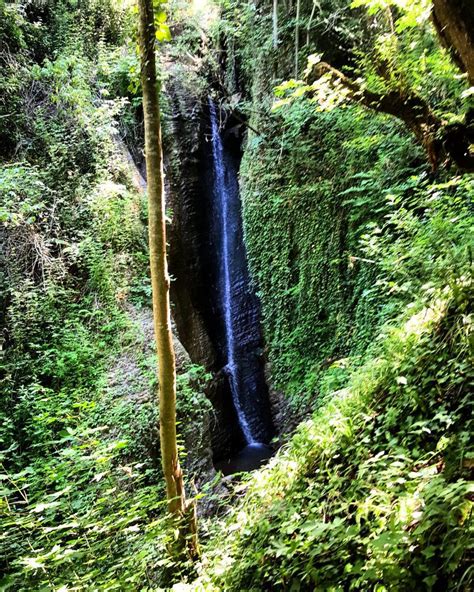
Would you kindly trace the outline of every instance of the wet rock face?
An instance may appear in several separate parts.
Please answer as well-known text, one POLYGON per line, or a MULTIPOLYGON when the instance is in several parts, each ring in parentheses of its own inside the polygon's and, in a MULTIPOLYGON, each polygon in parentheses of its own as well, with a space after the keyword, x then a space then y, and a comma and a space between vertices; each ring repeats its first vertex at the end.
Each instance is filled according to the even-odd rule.
MULTIPOLYGON (((152 458, 156 466, 161 465, 160 450, 160 439, 158 423, 158 400, 157 385, 150 381, 150 375, 145 369, 148 365, 148 360, 152 357, 152 368, 156 363, 156 353, 153 314, 152 309, 147 307, 139 308, 130 303, 125 303, 125 309, 136 330, 136 339, 134 346, 125 348, 114 360, 108 373, 107 389, 112 397, 121 399, 137 410, 147 407, 150 411, 146 419, 136 424, 141 434, 139 440, 145 458, 152 458)), ((178 404, 178 420, 183 425, 179 435, 183 438, 187 453, 183 460, 184 467, 188 476, 198 486, 212 479, 215 475, 210 432, 211 415, 199 389, 198 403, 184 413, 178 404)), ((118 135, 115 139, 123 168, 134 189, 139 193, 146 191, 145 171, 141 169, 142 161, 135 161, 136 148, 132 153, 118 135)), ((176 368, 178 376, 187 372, 192 362, 191 358, 179 337, 176 322, 172 319, 173 344, 176 360, 176 368)), ((188 491, 189 495, 194 495, 194 491, 188 491)))
POLYGON ((210 422, 211 436, 211 442, 214 459, 224 458, 231 455, 234 451, 239 449, 245 445, 245 441, 239 428, 235 410, 229 403, 232 397, 228 380, 222 369, 214 374, 213 378, 210 382, 206 393, 212 404, 214 412, 210 422))
MULTIPOLYGON (((232 409, 228 404, 230 397, 226 380, 220 370, 221 364, 215 332, 215 314, 208 294, 212 287, 212 262, 208 256, 209 251, 205 192, 206 124, 200 99, 183 87, 178 79, 172 78, 167 85, 167 104, 164 110, 163 130, 167 209, 171 211, 172 221, 168 228, 169 256, 169 269, 172 280, 171 289, 172 313, 180 340, 194 363, 205 366, 212 374, 206 393, 214 408, 206 425, 212 448, 207 454, 220 456, 227 454, 240 443, 241 438, 232 409)), ((194 448, 197 443, 187 442, 187 449, 194 448)))
POLYGON ((167 104, 163 125, 164 136, 167 209, 171 211, 172 221, 168 229, 169 255, 169 270, 172 277, 171 288, 172 313, 176 323, 179 336, 193 362, 212 368, 216 365, 216 353, 206 325, 206 317, 209 313, 205 297, 206 293, 205 272, 207 263, 203 256, 202 249, 205 233, 205 213, 202 206, 201 146, 204 135, 203 118, 199 100, 191 95, 187 89, 183 89, 176 80, 172 80, 167 87, 167 104))
POLYGON ((301 421, 310 414, 310 410, 303 408, 296 410, 289 407, 288 401, 283 392, 278 389, 273 383, 270 363, 266 361, 264 370, 268 389, 268 395, 275 432, 278 436, 276 448, 285 442, 289 434, 293 432, 301 421))
MULTIPOLYGON (((168 229, 169 255, 169 269, 172 277, 171 288, 172 311, 180 341, 188 352, 193 363, 205 366, 214 375, 205 392, 213 407, 209 425, 214 461, 227 458, 245 446, 246 441, 239 425, 228 376, 223 369, 227 362, 225 348, 223 312, 219 302, 219 261, 215 258, 220 249, 215 229, 216 212, 213 208, 213 154, 209 108, 206 100, 202 100, 177 76, 171 76, 167 84, 163 123, 167 207, 172 220, 168 229)), ((235 123, 231 122, 224 141, 240 161, 240 141, 235 123)), ((258 396, 267 396, 263 374, 258 396)), ((248 339, 239 334, 240 347, 249 348, 248 339)), ((259 325, 256 317, 246 325, 259 325)), ((270 430, 264 440, 268 442, 271 436, 270 430)), ((271 425, 268 412, 266 420, 271 425)), ((247 306, 245 310, 254 310, 247 306)))

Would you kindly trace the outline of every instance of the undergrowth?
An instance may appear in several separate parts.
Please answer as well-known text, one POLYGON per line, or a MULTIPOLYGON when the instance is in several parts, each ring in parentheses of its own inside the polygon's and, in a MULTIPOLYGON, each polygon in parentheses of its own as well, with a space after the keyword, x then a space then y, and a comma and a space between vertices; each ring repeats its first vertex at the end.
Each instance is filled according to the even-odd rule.
MULTIPOLYGON (((29 463, 15 470, 7 469, 8 455, 1 455, 0 552, 4 574, 0 582, 2 590, 62 589, 72 586, 79 590, 98 589, 102 590, 153 589, 170 581, 170 571, 179 574, 180 570, 170 554, 176 532, 167 515, 164 486, 160 468, 157 426, 157 406, 153 396, 154 376, 150 381, 147 401, 121 397, 108 385, 106 376, 102 373, 94 385, 95 391, 81 389, 56 391, 36 386, 29 399, 31 422, 27 427, 33 432, 34 442, 29 450, 29 463)), ((201 388, 206 377, 201 369, 192 366, 180 375, 178 383, 179 415, 199 421, 199 414, 208 409, 201 388)))
MULTIPOLYGON (((2 375, 0 385, 0 590, 124 590, 167 583, 171 565, 168 550, 176 536, 167 519, 160 460, 156 390, 156 355, 132 320, 134 308, 149 304, 145 196, 136 187, 118 135, 118 119, 128 110, 127 97, 116 92, 124 60, 117 50, 122 42, 124 14, 113 3, 88 0, 72 11, 69 2, 6 4, 0 0, 1 77, 0 116, 0 214, 2 239, 0 284, 2 375), (129 375, 117 376, 117 368, 124 358, 142 379, 137 393, 129 375)), ((197 422, 184 425, 183 438, 199 428, 209 407, 202 391, 206 377, 204 369, 186 364, 178 377, 179 414, 197 422)))
POLYGON ((230 510, 227 518, 211 528, 212 535, 203 559, 201 578, 189 588, 196 590, 358 590, 362 591, 471 590, 473 576, 470 564, 472 501, 472 405, 470 398, 473 376, 469 358, 469 342, 472 335, 472 286, 465 276, 419 303, 400 320, 385 326, 379 342, 372 347, 365 365, 351 371, 347 386, 321 399, 313 417, 301 425, 291 441, 268 466, 251 477, 242 501, 230 510))

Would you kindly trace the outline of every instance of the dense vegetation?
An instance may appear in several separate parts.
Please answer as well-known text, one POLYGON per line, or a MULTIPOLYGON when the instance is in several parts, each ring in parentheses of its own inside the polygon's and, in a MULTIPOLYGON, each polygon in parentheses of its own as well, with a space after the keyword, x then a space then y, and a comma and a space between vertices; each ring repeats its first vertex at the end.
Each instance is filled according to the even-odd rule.
POLYGON ((372 349, 369 361, 359 369, 351 372, 346 387, 329 393, 322 399, 312 419, 301 426, 286 450, 272 462, 272 466, 252 479, 244 500, 216 530, 205 556, 205 571, 200 580, 205 589, 263 590, 272 588, 294 590, 422 590, 469 589, 471 578, 468 565, 470 502, 471 485, 467 480, 470 463, 466 448, 470 437, 469 368, 464 360, 469 346, 463 317, 469 304, 466 288, 458 286, 454 295, 446 289, 429 308, 421 307, 399 327, 387 326, 380 344, 372 349))
MULTIPOLYGON (((2 453, 0 563, 2 589, 58 589, 63 585, 118 590, 143 584, 173 534, 166 529, 156 421, 156 407, 151 394, 156 383, 148 314, 143 308, 149 301, 144 200, 118 138, 119 116, 123 113, 125 126, 133 108, 122 95, 127 91, 130 63, 136 62, 136 55, 122 57, 120 50, 127 16, 105 2, 88 2, 72 11, 69 2, 26 4, 23 8, 1 2, 1 37, 10 50, 2 53, 2 96, 0 120, 2 143, 2 165, 0 171, 1 215, 3 226, 2 308, 5 313, 3 369, 0 400, 2 453)), ((208 405, 199 388, 206 374, 184 359, 178 384, 182 416, 198 424, 208 405)))
MULTIPOLYGON (((465 142, 472 130, 472 88, 429 21, 431 1, 278 2, 277 40, 271 2, 203 2, 204 16, 184 2, 170 2, 169 17, 174 38, 164 52, 164 77, 180 76, 204 96, 211 94, 247 125, 240 173, 245 239, 253 282, 261 301, 266 349, 273 386, 284 392, 290 414, 302 424, 265 468, 237 481, 234 493, 211 518, 201 518, 202 559, 192 566, 167 553, 176 534, 165 513, 164 488, 158 453, 153 350, 150 344, 145 201, 123 141, 138 158, 142 139, 134 12, 111 0, 6 3, 0 0, 0 205, 2 252, 3 373, 0 392, 1 480, 0 585, 7 590, 162 590, 286 590, 435 591, 472 589, 472 299, 472 176, 459 163, 466 163, 465 142), (402 113, 391 113, 361 99, 362 89, 383 96, 416 96, 441 123, 428 143, 402 113), (346 79, 356 80, 360 90, 353 94, 346 79)), ((178 404, 184 442, 195 449, 210 406, 203 393, 207 375, 184 355, 179 367, 178 404)))

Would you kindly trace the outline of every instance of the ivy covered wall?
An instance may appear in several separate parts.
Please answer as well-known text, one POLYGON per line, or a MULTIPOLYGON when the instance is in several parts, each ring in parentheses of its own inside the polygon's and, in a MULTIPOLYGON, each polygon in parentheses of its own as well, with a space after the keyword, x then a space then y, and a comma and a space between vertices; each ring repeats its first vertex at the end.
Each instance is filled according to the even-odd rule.
MULTIPOLYGON (((225 95, 224 104, 233 109, 233 99, 248 125, 240 174, 245 237, 252 277, 261 300, 267 353, 273 382, 285 391, 297 408, 311 408, 324 388, 320 377, 337 387, 348 355, 362 357, 381 324, 398 313, 417 292, 399 286, 386 261, 370 255, 373 244, 380 239, 389 243, 398 237, 398 229, 386 219, 404 207, 416 191, 427 195, 425 185, 433 179, 423 151, 405 126, 397 119, 348 103, 323 110, 304 93, 275 110, 275 89, 285 80, 293 81, 295 61, 294 41, 295 21, 294 7, 279 21, 278 44, 273 44, 271 2, 240 4, 226 2, 217 32, 220 73, 216 75, 218 92, 225 95)), ((345 3, 322 3, 307 35, 306 28, 310 23, 312 4, 301 2, 301 39, 299 76, 303 77, 306 55, 317 51, 336 66, 355 58, 351 49, 367 34, 361 29, 354 38, 353 29, 358 10, 348 10, 345 3)), ((436 100, 443 106, 453 99, 446 88, 436 100)))
POLYGON ((295 394, 304 385, 306 396, 312 395, 321 371, 356 347, 363 352, 386 311, 386 305, 377 282, 377 263, 362 256, 359 245, 360 238, 382 219, 387 210, 385 195, 401 186, 417 151, 398 125, 379 117, 370 116, 355 106, 341 111, 315 114, 314 105, 300 102, 286 108, 271 118, 271 125, 263 139, 252 135, 247 143, 241 171, 246 238, 250 264, 263 306, 267 345, 275 379, 295 394))

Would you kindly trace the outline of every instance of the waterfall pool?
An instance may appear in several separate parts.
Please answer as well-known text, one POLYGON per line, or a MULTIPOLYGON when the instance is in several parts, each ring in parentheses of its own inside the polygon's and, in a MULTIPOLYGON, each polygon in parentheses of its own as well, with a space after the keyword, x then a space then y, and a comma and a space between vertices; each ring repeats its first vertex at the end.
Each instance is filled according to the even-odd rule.
POLYGON ((259 468, 274 455, 274 449, 266 444, 258 443, 254 443, 248 445, 235 455, 228 459, 215 463, 215 469, 222 472, 225 475, 229 475, 241 472, 248 472, 259 468))

